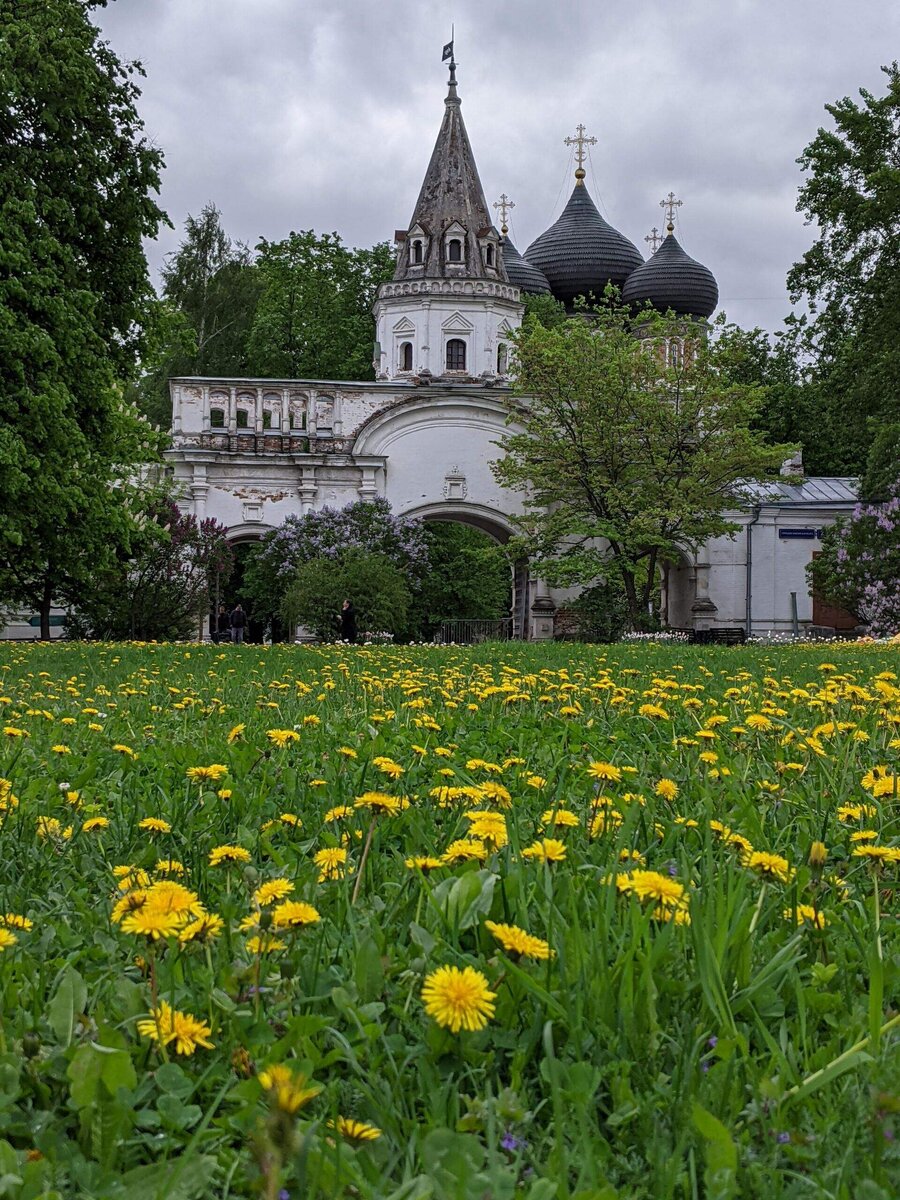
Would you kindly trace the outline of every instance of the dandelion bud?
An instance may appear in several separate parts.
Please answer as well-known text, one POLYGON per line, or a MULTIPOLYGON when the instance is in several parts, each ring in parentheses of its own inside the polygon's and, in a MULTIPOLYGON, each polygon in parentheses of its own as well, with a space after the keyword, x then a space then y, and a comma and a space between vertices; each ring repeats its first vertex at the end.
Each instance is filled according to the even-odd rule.
POLYGON ((821 872, 825 865, 827 858, 827 850, 824 844, 820 841, 814 841, 810 849, 808 861, 811 869, 816 873, 821 872))

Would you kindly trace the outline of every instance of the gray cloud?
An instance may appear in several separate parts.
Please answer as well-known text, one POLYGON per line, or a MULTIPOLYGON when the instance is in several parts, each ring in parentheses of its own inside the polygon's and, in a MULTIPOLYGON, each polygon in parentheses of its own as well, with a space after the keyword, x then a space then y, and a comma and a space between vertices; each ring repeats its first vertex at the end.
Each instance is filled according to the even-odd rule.
POLYGON ((514 0, 502 8, 473 0, 331 0, 328 8, 302 0, 119 0, 97 16, 120 57, 141 59, 147 71, 141 106, 149 136, 167 155, 162 200, 175 226, 148 249, 154 267, 178 242, 184 217, 214 199, 232 236, 251 244, 298 229, 337 230, 351 244, 368 246, 407 224, 439 125, 446 77, 438 59, 453 16, 466 123, 489 200, 506 191, 516 202, 510 229, 521 250, 555 219, 572 189, 571 159, 563 140, 581 120, 598 140, 591 153, 588 183, 601 211, 642 249, 649 227, 664 224, 658 202, 671 188, 684 200, 677 231, 687 251, 708 265, 718 277, 723 308, 739 323, 777 329, 789 309, 784 275, 813 239, 794 206, 801 175, 795 159, 827 120, 824 105, 861 88, 882 92, 880 69, 900 42, 900 7, 890 0, 784 0, 682 0, 679 5, 658 1, 514 0))

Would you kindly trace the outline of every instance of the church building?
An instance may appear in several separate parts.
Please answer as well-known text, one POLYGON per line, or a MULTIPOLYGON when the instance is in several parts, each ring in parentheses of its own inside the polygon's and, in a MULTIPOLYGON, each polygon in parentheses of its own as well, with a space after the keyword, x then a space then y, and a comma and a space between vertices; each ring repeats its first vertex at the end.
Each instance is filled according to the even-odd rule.
MULTIPOLYGON (((169 462, 187 510, 225 523, 234 544, 258 539, 292 515, 384 496, 396 514, 431 521, 455 521, 475 526, 504 544, 514 532, 522 498, 498 486, 490 467, 506 426, 511 334, 522 322, 522 293, 550 294, 570 308, 578 296, 600 296, 611 281, 626 300, 703 322, 715 311, 719 292, 711 270, 689 257, 674 235, 674 212, 680 202, 669 194, 667 235, 646 261, 635 245, 601 216, 585 184, 585 127, 566 142, 577 147, 573 192, 560 217, 521 254, 508 238, 506 195, 492 207, 501 213, 499 231, 489 210, 465 127, 453 60, 439 133, 408 225, 398 232, 395 277, 380 287, 375 305, 375 382, 280 379, 177 378, 170 381, 173 413, 169 462)), ((804 573, 823 527, 855 503, 854 480, 810 479, 768 490, 752 510, 734 515, 742 530, 733 538, 718 538, 669 567, 663 581, 663 616, 672 627, 705 629, 741 627, 756 636, 829 623, 810 594, 804 573)), ((554 637, 555 613, 571 594, 554 592, 523 562, 515 569, 512 612, 514 637, 536 639, 554 637)))

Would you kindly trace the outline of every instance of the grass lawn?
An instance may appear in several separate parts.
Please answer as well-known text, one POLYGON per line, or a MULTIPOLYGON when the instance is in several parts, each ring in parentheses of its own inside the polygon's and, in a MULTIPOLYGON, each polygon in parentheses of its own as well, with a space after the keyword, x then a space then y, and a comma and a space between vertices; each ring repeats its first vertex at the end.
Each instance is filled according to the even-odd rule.
POLYGON ((388 1200, 623 1200, 744 1197, 891 1200, 900 1194, 900 938, 897 897, 900 868, 900 653, 889 646, 751 648, 529 646, 344 648, 340 647, 0 645, 0 1197, 172 1200, 236 1197, 388 1200))

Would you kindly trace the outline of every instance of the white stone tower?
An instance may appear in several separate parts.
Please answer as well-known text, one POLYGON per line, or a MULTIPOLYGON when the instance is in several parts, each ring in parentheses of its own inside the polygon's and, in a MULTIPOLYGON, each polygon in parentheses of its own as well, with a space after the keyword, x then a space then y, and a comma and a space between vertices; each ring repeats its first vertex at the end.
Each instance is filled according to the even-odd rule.
POLYGON ((447 382, 491 381, 506 377, 509 333, 520 325, 523 310, 519 288, 510 283, 501 254, 501 237, 491 220, 462 116, 455 74, 456 64, 451 58, 449 87, 442 124, 408 230, 397 231, 398 257, 394 279, 380 287, 374 310, 376 322, 376 373, 379 380, 406 380, 428 376, 447 382))

